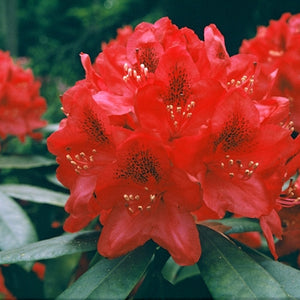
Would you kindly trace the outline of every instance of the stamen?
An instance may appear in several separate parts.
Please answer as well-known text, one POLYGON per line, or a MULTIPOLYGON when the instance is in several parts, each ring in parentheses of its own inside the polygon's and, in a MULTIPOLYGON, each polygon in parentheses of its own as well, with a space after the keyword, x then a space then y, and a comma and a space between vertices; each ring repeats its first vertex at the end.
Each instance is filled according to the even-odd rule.
POLYGON ((150 197, 150 201, 153 202, 155 200, 156 196, 151 194, 150 197))

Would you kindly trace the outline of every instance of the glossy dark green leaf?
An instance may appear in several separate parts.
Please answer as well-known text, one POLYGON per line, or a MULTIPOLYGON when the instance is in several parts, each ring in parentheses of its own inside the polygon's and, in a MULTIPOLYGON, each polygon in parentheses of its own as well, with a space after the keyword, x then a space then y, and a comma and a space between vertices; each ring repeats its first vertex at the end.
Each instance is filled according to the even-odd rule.
POLYGON ((0 169, 27 169, 55 165, 56 161, 53 159, 49 159, 45 157, 41 156, 33 155, 28 156, 24 155, 0 155, 0 169))
POLYGON ((0 202, 1 206, 0 213, 0 249, 5 250, 14 248, 19 247, 26 244, 34 242, 37 240, 37 235, 34 227, 31 221, 26 213, 18 203, 6 195, 0 192, 0 202))
POLYGON ((65 204, 69 195, 62 193, 53 191, 43 188, 29 185, 21 184, 2 184, 0 187, 0 191, 7 195, 15 198, 34 202, 54 205, 63 207, 65 204))
POLYGON ((287 299, 288 295, 278 281, 271 275, 264 268, 238 247, 229 239, 225 236, 205 226, 198 226, 199 230, 202 248, 202 254, 198 264, 200 272, 212 296, 217 299, 223 298, 232 299, 271 299, 276 298, 287 299))
POLYGON ((261 231, 261 229, 258 220, 254 219, 244 218, 223 218, 225 219, 217 220, 215 221, 218 222, 219 222, 226 226, 228 226, 232 228, 227 231, 226 230, 226 234, 235 233, 247 232, 256 231, 261 231))
POLYGON ((23 261, 30 261, 46 259, 53 258, 69 254, 88 251, 95 250, 97 246, 97 242, 99 235, 99 231, 84 231, 79 233, 67 234, 53 238, 37 242, 18 248, 0 252, 0 264, 6 264, 15 263, 23 261))
POLYGON ((125 299, 143 276, 152 259, 155 247, 155 245, 150 242, 143 246, 138 248, 124 256, 112 260, 106 259, 102 259, 91 268, 84 274, 69 288, 62 293, 57 299, 125 299))
POLYGON ((259 252, 244 245, 240 244, 243 250, 259 264, 270 274, 276 279, 289 295, 296 298, 296 299, 300 299, 300 271, 294 268, 274 260, 259 252))
POLYGON ((181 266, 175 263, 171 256, 170 257, 162 270, 162 274, 164 278, 174 285, 186 279, 200 274, 197 264, 189 266, 181 266))

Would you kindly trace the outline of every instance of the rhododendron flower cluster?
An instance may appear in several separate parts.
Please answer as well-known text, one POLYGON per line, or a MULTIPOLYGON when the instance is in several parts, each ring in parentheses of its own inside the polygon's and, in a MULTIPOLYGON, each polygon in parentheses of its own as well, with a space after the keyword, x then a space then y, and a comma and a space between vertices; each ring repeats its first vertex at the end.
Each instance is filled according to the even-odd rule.
POLYGON ((36 139, 41 138, 41 134, 33 131, 46 125, 46 121, 40 119, 46 108, 46 102, 44 98, 40 96, 39 92, 40 88, 40 82, 35 79, 30 68, 24 69, 20 63, 15 63, 8 52, 0 51, 0 141, 5 139, 9 135, 17 136, 22 141, 24 141, 26 134, 36 139))
POLYGON ((214 24, 207 26, 204 31, 204 40, 200 40, 194 32, 186 27, 180 29, 165 17, 152 24, 143 22, 133 30, 129 26, 119 30, 117 39, 103 45, 103 50, 92 64, 88 55, 81 52, 81 60, 86 73, 85 79, 79 81, 60 98, 66 118, 61 121, 59 129, 48 138, 48 148, 57 158, 58 164, 57 177, 71 192, 65 208, 69 215, 64 225, 65 230, 72 232, 82 229, 98 216, 103 227, 98 244, 99 253, 110 258, 122 255, 151 239, 169 252, 178 264, 187 265, 197 262, 201 254, 199 235, 196 224, 204 220, 223 218, 228 212, 240 217, 258 218, 272 253, 276 257, 273 234, 280 238, 282 233, 278 212, 287 197, 282 196, 282 186, 299 168, 300 139, 292 137, 293 125, 290 116, 289 99, 272 93, 279 76, 276 69, 267 71, 254 54, 229 55, 226 50, 224 37, 214 24))
POLYGON ((299 49, 300 37, 300 14, 292 15, 289 13, 284 13, 279 20, 271 20, 268 27, 262 26, 258 27, 257 34, 252 40, 244 40, 240 49, 240 53, 250 53, 257 56, 258 61, 262 63, 265 72, 270 72, 274 71, 278 72, 275 83, 272 88, 271 95, 284 96, 289 99, 290 105, 291 119, 294 123, 295 131, 300 132, 300 53, 299 49))

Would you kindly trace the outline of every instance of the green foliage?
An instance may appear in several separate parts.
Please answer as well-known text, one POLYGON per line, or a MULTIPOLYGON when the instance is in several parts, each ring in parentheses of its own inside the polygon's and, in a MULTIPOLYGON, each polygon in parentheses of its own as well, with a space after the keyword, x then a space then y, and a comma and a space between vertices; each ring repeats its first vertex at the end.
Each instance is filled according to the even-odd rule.
POLYGON ((95 231, 88 231, 86 232, 82 232, 71 234, 64 234, 60 236, 45 240, 44 240, 29 244, 25 246, 5 251, 0 252, 0 264, 7 264, 26 261, 33 261, 45 259, 50 259, 58 257, 65 255, 69 255, 75 253, 89 251, 96 249, 97 240, 99 236, 99 232, 95 231))
POLYGON ((76 298, 85 299, 126 299, 135 286, 138 284, 145 272, 152 259, 153 253, 155 246, 151 243, 147 243, 146 245, 135 250, 122 257, 112 260, 103 258, 83 275, 68 289, 60 295, 57 299, 72 299, 76 298))
POLYGON ((0 244, 0 249, 3 250, 11 249, 26 244, 31 243, 37 240, 37 237, 35 229, 31 221, 23 209, 12 199, 1 192, 0 193, 0 201, 1 205, 0 216, 0 237, 1 235, 0 244))
POLYGON ((272 266, 267 269, 261 266, 262 261, 259 263, 238 247, 229 239, 225 236, 223 236, 204 226, 200 226, 199 229, 202 247, 203 251, 202 256, 198 264, 201 275, 213 297, 217 299, 222 298, 238 299, 243 298, 253 299, 260 298, 278 298, 287 299, 293 294, 299 294, 298 287, 300 280, 300 272, 296 272, 295 283, 297 283, 292 291, 287 292, 281 276, 274 278, 274 274, 282 269, 285 269, 285 265, 272 261, 272 266))

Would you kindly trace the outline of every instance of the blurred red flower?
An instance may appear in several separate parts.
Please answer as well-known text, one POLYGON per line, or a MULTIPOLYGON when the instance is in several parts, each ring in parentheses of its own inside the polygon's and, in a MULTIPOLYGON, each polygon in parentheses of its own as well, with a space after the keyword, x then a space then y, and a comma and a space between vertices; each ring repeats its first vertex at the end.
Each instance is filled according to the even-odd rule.
POLYGON ((40 83, 36 80, 35 80, 31 69, 25 69, 19 64, 13 61, 8 52, 0 51, 0 123, 0 136, 3 140, 9 135, 13 135, 18 136, 21 141, 24 141, 26 134, 37 139, 41 138, 41 134, 33 131, 46 125, 46 121, 40 119, 46 108, 46 102, 44 98, 39 95, 40 83))
POLYGON ((255 37, 249 40, 244 40, 240 49, 240 53, 250 53, 256 55, 259 62, 263 63, 264 72, 272 73, 274 71, 278 72, 275 83, 272 89, 272 95, 279 96, 286 96, 290 101, 291 118, 294 123, 295 130, 299 132, 300 128, 300 80, 299 76, 300 70, 300 54, 299 50, 300 38, 300 14, 292 15, 289 13, 284 13, 279 20, 271 20, 268 27, 262 26, 258 27, 257 33, 255 37))

